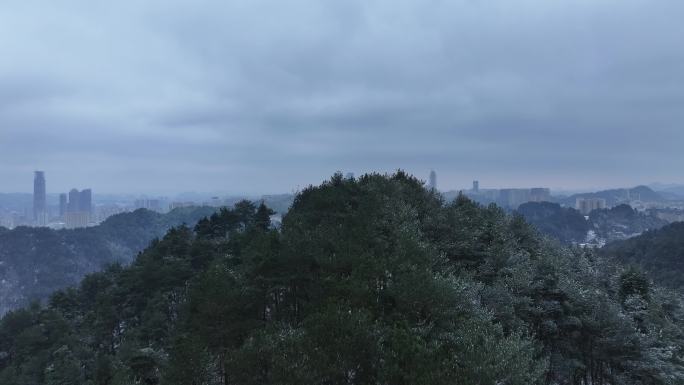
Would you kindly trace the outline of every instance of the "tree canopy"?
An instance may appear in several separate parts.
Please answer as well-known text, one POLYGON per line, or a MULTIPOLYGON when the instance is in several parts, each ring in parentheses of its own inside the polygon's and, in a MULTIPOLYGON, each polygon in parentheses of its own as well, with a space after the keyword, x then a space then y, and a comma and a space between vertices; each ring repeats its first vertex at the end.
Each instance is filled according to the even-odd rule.
POLYGON ((448 204, 410 175, 400 171, 392 175, 371 174, 348 180, 337 174, 320 186, 307 188, 299 194, 278 229, 266 225, 267 207, 244 201, 199 222, 194 228, 179 226, 151 245, 128 267, 114 266, 86 277, 79 287, 55 293, 46 307, 36 305, 9 313, 0 322, 0 383, 5 384, 392 384, 683 384, 681 309, 680 298, 654 285, 645 284, 637 271, 625 270, 583 250, 561 248, 546 241, 519 216, 509 216, 495 206, 483 207, 462 196, 448 204))

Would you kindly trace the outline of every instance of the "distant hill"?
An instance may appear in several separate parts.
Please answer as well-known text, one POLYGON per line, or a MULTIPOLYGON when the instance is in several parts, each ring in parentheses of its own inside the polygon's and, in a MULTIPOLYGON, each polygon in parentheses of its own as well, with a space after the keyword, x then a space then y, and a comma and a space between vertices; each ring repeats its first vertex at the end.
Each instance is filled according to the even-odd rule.
POLYGON ((44 300, 54 290, 77 284, 84 275, 99 270, 105 265, 117 262, 127 264, 154 239, 162 236, 171 228, 185 223, 192 226, 200 219, 217 211, 212 207, 188 207, 174 210, 166 214, 162 214, 142 209, 129 213, 118 214, 109 218, 100 225, 88 228, 68 230, 54 230, 46 228, 19 227, 12 230, 0 228, 0 314, 26 304, 29 300, 44 300))
POLYGON ((654 183, 649 185, 650 188, 667 198, 673 200, 684 200, 684 185, 676 184, 668 184, 654 183))
POLYGON ((677 288, 684 288, 684 222, 676 222, 660 229, 647 232, 639 236, 627 240, 610 243, 599 252, 605 256, 613 257, 624 263, 639 265, 651 274, 655 281, 661 284, 677 288))
POLYGON ((641 213, 626 204, 622 204, 609 209, 595 210, 590 214, 589 219, 595 232, 608 242, 630 238, 641 234, 650 230, 658 229, 668 224, 668 222, 664 220, 654 216, 641 213))
POLYGON ((628 205, 624 204, 616 206, 610 209, 594 210, 587 220, 575 209, 563 207, 556 203, 544 202, 530 202, 520 206, 517 211, 528 222, 532 224, 542 233, 568 244, 586 242, 589 230, 593 231, 593 236, 599 243, 625 239, 638 235, 649 230, 657 229, 667 225, 667 221, 656 217, 638 212, 628 205))
POLYGON ((530 202, 522 205, 517 209, 517 213, 523 216, 527 222, 533 225, 542 233, 557 239, 564 243, 577 243, 582 242, 586 239, 587 233, 590 229, 590 224, 579 211, 572 208, 565 208, 556 203, 544 202, 530 202))
POLYGON ((668 200, 661 194, 646 186, 639 186, 629 189, 616 189, 606 190, 590 193, 575 194, 562 199, 561 203, 562 203, 568 206, 574 207, 578 198, 601 198, 605 199, 608 206, 613 206, 631 200, 638 200, 650 202, 663 202, 668 200))

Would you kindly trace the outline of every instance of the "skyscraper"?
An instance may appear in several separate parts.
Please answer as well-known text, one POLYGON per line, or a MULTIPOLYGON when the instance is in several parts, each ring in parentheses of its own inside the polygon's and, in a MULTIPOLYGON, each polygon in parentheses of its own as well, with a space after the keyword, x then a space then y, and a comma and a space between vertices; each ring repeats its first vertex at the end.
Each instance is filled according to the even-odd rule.
POLYGON ((79 190, 74 188, 68 193, 68 202, 66 205, 66 209, 65 220, 67 228, 76 228, 88 226, 91 222, 93 216, 92 213, 92 190, 90 189, 79 190))
POLYGON ((472 191, 475 193, 479 193, 479 181, 475 180, 476 181, 473 181, 472 191))
POLYGON ((79 197, 79 211, 82 212, 88 213, 90 215, 92 212, 92 190, 90 189, 85 189, 80 192, 79 197))
POLYGON ((44 171, 35 171, 34 176, 33 208, 33 220, 36 225, 43 226, 47 224, 46 195, 46 183, 44 171))
POLYGON ((60 219, 64 220, 67 210, 68 205, 68 201, 67 194, 63 193, 61 193, 59 197, 59 213, 60 219))
POLYGON ((547 202, 551 200, 551 198, 550 189, 546 188, 532 188, 530 191, 530 201, 535 202, 547 202))
POLYGON ((431 170, 429 177, 429 186, 427 186, 431 189, 437 189, 437 176, 435 171, 433 170, 431 170))
POLYGON ((581 214, 585 215, 589 215, 592 211, 601 209, 605 209, 607 207, 606 203, 606 199, 600 198, 590 198, 576 198, 576 208, 581 214))
POLYGON ((69 199, 67 208, 67 212, 78 212, 80 209, 80 192, 76 189, 72 189, 69 193, 69 199))

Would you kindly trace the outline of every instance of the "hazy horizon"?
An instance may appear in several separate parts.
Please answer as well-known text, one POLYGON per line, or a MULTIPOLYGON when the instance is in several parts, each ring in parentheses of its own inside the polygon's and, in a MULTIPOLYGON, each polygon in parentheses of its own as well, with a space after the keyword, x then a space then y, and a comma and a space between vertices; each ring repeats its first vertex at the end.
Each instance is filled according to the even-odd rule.
POLYGON ((336 171, 359 173, 403 169, 425 180, 432 168, 437 171, 441 190, 466 189, 475 178, 485 187, 544 187, 581 190, 636 186, 656 182, 684 184, 679 166, 684 162, 683 102, 684 52, 680 48, 684 32, 680 19, 684 3, 676 1, 488 1, 239 1, 124 1, 105 3, 74 0, 66 2, 8 1, 0 6, 0 191, 31 191, 33 170, 45 170, 49 193, 89 187, 97 193, 169 194, 204 190, 235 194, 288 193, 326 179, 336 171))
MULTIPOLYGON (((330 179, 335 173, 309 184, 296 186, 286 191, 240 191, 218 190, 202 190, 200 185, 195 190, 177 191, 101 191, 93 190, 94 196, 121 196, 140 197, 144 196, 153 197, 165 197, 169 198, 193 195, 210 197, 214 196, 223 197, 256 197, 264 195, 275 195, 296 193, 309 186, 316 186, 330 179)), ((578 187, 572 186, 555 187, 540 183, 527 185, 523 184, 515 185, 499 185, 493 180, 491 186, 479 180, 481 190, 494 189, 543 187, 550 188, 553 195, 567 195, 616 189, 634 188, 640 186, 646 186, 657 191, 671 188, 684 187, 684 184, 655 182, 647 183, 637 183, 629 185, 601 186, 578 187)), ((56 196, 62 193, 67 193, 72 188, 83 189, 93 187, 89 186, 73 186, 67 189, 51 190, 50 186, 49 175, 47 175, 47 196, 56 196)), ((472 181, 463 186, 447 187, 440 185, 438 178, 438 191, 449 192, 471 189, 472 181)), ((0 194, 32 194, 32 179, 31 185, 23 191, 6 191, 0 190, 0 194)), ((411 174, 426 183, 428 178, 420 175, 411 174)), ((354 173, 355 178, 366 173, 354 173)), ((382 174, 392 174, 395 170, 382 174)))

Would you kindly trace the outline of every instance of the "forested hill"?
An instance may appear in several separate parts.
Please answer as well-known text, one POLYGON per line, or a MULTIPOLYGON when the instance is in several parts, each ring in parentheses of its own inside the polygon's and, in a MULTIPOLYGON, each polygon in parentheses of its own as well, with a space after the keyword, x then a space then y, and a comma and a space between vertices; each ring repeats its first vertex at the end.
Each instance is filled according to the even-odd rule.
POLYGON ((216 208, 206 207, 180 208, 166 214, 161 214, 143 209, 110 217, 99 226, 70 230, 53 230, 46 228, 21 227, 11 230, 0 230, 0 314, 26 304, 31 300, 44 300, 55 290, 79 283, 86 274, 100 270, 107 264, 117 262, 128 263, 154 239, 161 237, 171 228, 184 223, 193 225, 200 219, 215 212, 216 208))
POLYGON ((563 243, 568 244, 584 242, 587 237, 587 232, 593 228, 592 224, 578 211, 572 208, 561 207, 558 203, 544 202, 529 202, 521 205, 515 212, 524 217, 526 221, 533 225, 542 233, 557 239, 563 243))
POLYGON ((308 188, 298 195, 278 230, 269 227, 269 209, 244 202, 198 223, 194 229, 179 226, 139 255, 129 267, 114 266, 86 277, 78 288, 55 293, 45 308, 35 306, 13 312, 0 320, 0 384, 360 384, 482 384, 675 384, 684 382, 682 326, 683 313, 680 298, 654 286, 638 271, 624 270, 582 250, 558 248, 547 243, 518 216, 508 216, 495 206, 484 208, 462 197, 448 204, 401 171, 393 176, 367 175, 355 180, 337 175, 321 186, 308 188))
POLYGON ((647 232, 634 238, 609 244, 601 250, 602 255, 613 257, 627 264, 633 264, 641 266, 644 270, 648 271, 657 282, 676 288, 684 288, 684 222, 677 222, 656 230, 647 232))
POLYGON ((587 221, 576 209, 563 207, 556 203, 544 202, 529 202, 520 206, 516 211, 543 233, 557 239, 566 244, 580 243, 587 242, 588 234, 591 230, 591 235, 597 243, 602 243, 625 239, 639 235, 646 231, 656 229, 666 225, 666 221, 651 215, 641 213, 626 204, 619 205, 609 209, 592 210, 587 221))

